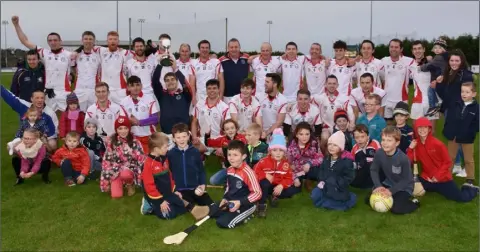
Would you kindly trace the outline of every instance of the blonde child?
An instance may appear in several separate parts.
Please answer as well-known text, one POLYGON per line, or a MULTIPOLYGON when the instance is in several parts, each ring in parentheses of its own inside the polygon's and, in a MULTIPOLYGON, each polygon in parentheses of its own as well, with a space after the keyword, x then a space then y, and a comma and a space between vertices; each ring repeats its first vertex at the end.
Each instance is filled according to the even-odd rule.
POLYGON ((120 116, 116 119, 114 126, 116 131, 112 136, 108 138, 106 145, 107 147, 102 164, 102 169, 100 181, 100 187, 102 192, 106 192, 111 191, 111 198, 119 198, 123 197, 123 185, 126 185, 128 196, 133 196, 135 193, 135 185, 139 185, 140 183, 141 168, 145 158, 141 143, 131 134, 131 125, 128 117, 120 116))
POLYGON ((262 132, 262 126, 256 123, 252 123, 251 125, 247 127, 246 134, 245 138, 247 139, 247 155, 246 162, 250 167, 254 167, 261 159, 268 155, 268 144, 260 140, 262 132))
POLYGON ((80 110, 79 101, 75 93, 71 92, 73 93, 68 94, 66 100, 67 105, 67 109, 62 113, 59 122, 59 134, 60 138, 65 138, 68 132, 74 131, 80 134, 82 134, 84 130, 84 126, 85 114, 84 112, 80 110))
POLYGON ((22 140, 23 134, 26 129, 31 128, 36 129, 40 135, 40 139, 41 139, 50 132, 46 122, 40 117, 36 108, 33 105, 26 111, 24 119, 21 120, 19 129, 17 131, 15 137, 11 142, 7 143, 7 146, 10 156, 14 154, 15 148, 22 140))

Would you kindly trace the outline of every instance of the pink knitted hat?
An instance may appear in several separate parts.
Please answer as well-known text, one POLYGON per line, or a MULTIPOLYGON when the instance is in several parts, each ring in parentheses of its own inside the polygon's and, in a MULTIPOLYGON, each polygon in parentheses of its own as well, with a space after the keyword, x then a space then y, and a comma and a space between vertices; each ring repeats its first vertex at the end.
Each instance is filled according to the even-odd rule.
POLYGON ((345 146, 345 136, 343 132, 342 131, 338 131, 336 132, 330 136, 328 140, 328 144, 332 143, 333 144, 337 145, 341 150, 342 151, 344 150, 345 146))

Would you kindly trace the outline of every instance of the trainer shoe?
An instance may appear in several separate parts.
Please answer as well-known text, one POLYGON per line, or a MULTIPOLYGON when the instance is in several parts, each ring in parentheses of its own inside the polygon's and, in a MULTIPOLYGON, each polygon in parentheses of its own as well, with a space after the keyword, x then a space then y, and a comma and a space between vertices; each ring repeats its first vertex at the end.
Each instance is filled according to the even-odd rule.
POLYGON ((435 106, 437 107, 430 107, 425 114, 426 117, 431 117, 435 115, 435 114, 439 112, 440 108, 441 107, 435 106))
POLYGON ((466 178, 465 177, 467 176, 466 171, 467 170, 463 169, 455 175, 458 177, 466 178))
POLYGON ((65 180, 65 185, 69 187, 77 186, 76 185, 76 184, 72 179, 69 179, 65 180))
POLYGON ((215 152, 215 148, 210 147, 206 147, 206 150, 205 155, 209 156, 210 155, 215 152))
POLYGON ((266 218, 266 213, 267 205, 265 204, 258 204, 257 209, 258 217, 261 218, 266 218))
POLYGON ((24 183, 24 179, 22 178, 17 178, 16 183, 15 182, 14 186, 20 185, 24 183))
POLYGON ((147 215, 152 213, 153 211, 153 209, 149 202, 145 199, 145 197, 142 198, 141 208, 140 211, 141 209, 141 214, 143 215, 147 215))
POLYGON ((269 199, 271 207, 275 208, 278 207, 278 198, 272 195, 269 199))
POLYGON ((457 164, 456 163, 453 167, 452 172, 452 174, 457 174, 462 171, 462 169, 461 165, 457 164))
POLYGON ((412 202, 418 206, 419 208, 420 204, 420 203, 418 199, 417 198, 413 198, 412 201, 412 202))

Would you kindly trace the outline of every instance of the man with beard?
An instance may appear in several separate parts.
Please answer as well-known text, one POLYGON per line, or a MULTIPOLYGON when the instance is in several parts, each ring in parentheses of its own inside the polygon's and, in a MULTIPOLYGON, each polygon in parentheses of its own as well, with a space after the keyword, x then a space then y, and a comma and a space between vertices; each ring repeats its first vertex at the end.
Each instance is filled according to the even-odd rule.
POLYGON ((307 56, 304 64, 304 68, 306 83, 309 90, 312 96, 321 94, 325 93, 325 88, 326 74, 329 62, 328 63, 322 55, 321 45, 318 43, 313 43, 310 48, 310 56, 307 56))
POLYGON ((278 57, 272 57, 272 47, 270 43, 264 42, 261 46, 261 51, 260 55, 250 56, 248 63, 251 65, 251 70, 253 73, 253 79, 255 83, 254 92, 255 97, 259 100, 263 100, 266 96, 265 89, 265 81, 267 73, 276 73, 280 72, 280 68, 281 64, 278 57))
POLYGON ((281 83, 282 83, 282 79, 280 75, 276 73, 267 73, 265 80, 265 92, 267 95, 264 99, 260 101, 260 107, 262 115, 262 124, 263 130, 261 139, 266 139, 275 129, 281 127, 286 117, 286 111, 287 99, 278 89, 281 83))
POLYGON ((61 37, 58 33, 53 32, 48 35, 47 39, 50 49, 38 47, 35 43, 30 42, 20 26, 18 16, 12 16, 12 23, 14 26, 18 37, 21 43, 28 48, 37 50, 45 67, 45 86, 48 97, 46 100, 46 104, 54 110, 52 111, 65 111, 66 107, 66 95, 72 91, 69 79, 70 71, 70 67, 72 64, 71 57, 71 53, 63 49, 61 37))
POLYGON ((138 76, 141 80, 143 94, 153 95, 152 80, 152 74, 155 69, 156 65, 155 55, 151 54, 147 57, 145 54, 145 42, 142 38, 138 37, 131 41, 134 49, 134 54, 132 58, 127 61, 126 66, 126 73, 127 77, 138 76))
POLYGON ((382 70, 383 66, 381 60, 374 58, 373 54, 375 51, 375 46, 373 42, 369 40, 363 40, 360 46, 361 54, 361 58, 356 64, 356 74, 354 77, 359 81, 361 76, 366 72, 371 73, 374 78, 373 86, 375 87, 383 88, 382 83, 379 75, 384 73, 382 70))

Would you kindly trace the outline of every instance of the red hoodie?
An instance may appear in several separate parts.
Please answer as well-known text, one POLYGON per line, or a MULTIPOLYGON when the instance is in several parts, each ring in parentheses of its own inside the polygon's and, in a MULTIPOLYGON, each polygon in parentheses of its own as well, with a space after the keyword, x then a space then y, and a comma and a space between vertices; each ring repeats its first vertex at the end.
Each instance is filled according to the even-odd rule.
POLYGON ((278 162, 269 155, 263 158, 254 166, 254 170, 256 175, 259 182, 264 179, 265 179, 267 174, 273 175, 272 185, 276 185, 281 184, 285 190, 293 184, 293 176, 292 169, 289 164, 287 159, 285 158, 278 162))
MULTIPOLYGON (((439 140, 432 135, 432 126, 430 121, 427 118, 423 117, 416 120, 414 126, 414 138, 418 141, 415 149, 417 161, 422 166, 421 176, 423 179, 428 180, 434 178, 439 182, 447 182, 452 180, 452 175, 450 169, 452 162, 449 156, 448 151, 444 143, 439 140), (424 143, 422 143, 418 134, 418 127, 423 127, 430 127, 430 131, 424 143)), ((409 148, 407 150, 407 155, 412 163, 414 160, 414 156, 413 149, 409 148)))

